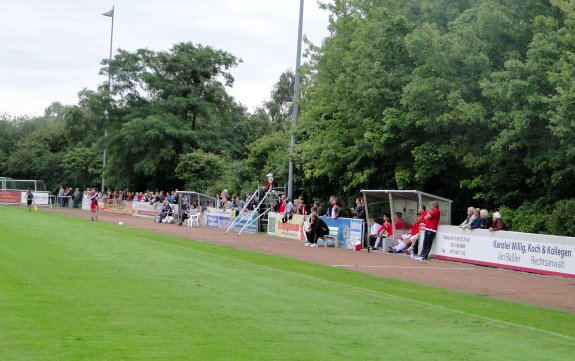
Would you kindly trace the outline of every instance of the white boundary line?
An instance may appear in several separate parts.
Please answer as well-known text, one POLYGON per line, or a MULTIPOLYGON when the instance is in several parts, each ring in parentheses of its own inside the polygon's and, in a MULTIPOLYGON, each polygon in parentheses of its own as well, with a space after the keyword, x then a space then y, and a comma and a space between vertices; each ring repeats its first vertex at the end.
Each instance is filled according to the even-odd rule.
POLYGON ((463 315, 491 322, 497 325, 517 328, 539 333, 541 333, 571 341, 575 341, 575 337, 551 331, 541 329, 534 327, 496 319, 438 305, 402 297, 379 291, 372 290, 360 287, 323 279, 311 276, 257 264, 238 259, 197 250, 172 243, 167 243, 145 238, 147 241, 164 245, 169 245, 178 248, 182 248, 194 253, 207 255, 224 259, 234 262, 241 263, 254 267, 298 277, 333 285, 352 290, 365 292, 376 296, 389 298, 406 302, 410 302, 414 304, 431 308, 463 315))
POLYGON ((332 267, 349 268, 386 268, 409 269, 428 269, 449 270, 473 270, 473 267, 440 267, 418 266, 404 266, 382 265, 353 265, 331 265, 332 267))

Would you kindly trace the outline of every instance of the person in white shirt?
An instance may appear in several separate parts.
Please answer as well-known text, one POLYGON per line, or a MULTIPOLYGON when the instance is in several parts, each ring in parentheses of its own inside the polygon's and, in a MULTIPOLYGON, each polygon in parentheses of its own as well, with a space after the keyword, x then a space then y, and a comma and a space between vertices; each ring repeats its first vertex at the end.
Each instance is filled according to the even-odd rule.
POLYGON ((376 222, 373 218, 368 218, 367 223, 370 228, 370 232, 368 236, 368 242, 367 247, 374 247, 377 238, 378 232, 378 231, 381 227, 381 225, 376 222))

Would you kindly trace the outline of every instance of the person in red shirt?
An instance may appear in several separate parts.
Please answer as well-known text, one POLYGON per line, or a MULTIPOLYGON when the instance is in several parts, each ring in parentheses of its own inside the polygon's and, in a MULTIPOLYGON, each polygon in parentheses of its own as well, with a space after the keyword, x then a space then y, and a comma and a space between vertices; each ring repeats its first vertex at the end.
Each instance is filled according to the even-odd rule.
POLYGON ((440 218, 440 214, 439 205, 437 201, 433 201, 429 203, 431 208, 424 218, 425 223, 424 244, 422 251, 420 255, 417 259, 419 261, 423 261, 427 260, 430 251, 436 234, 439 223, 440 218))
POLYGON ((405 224, 403 219, 402 216, 403 216, 402 212, 398 212, 400 211, 394 213, 394 218, 395 228, 396 230, 400 230, 405 228, 405 224))
MULTIPOLYGON (((402 253, 408 247, 418 240, 419 236, 420 228, 422 221, 419 213, 417 213, 418 217, 416 221, 412 225, 410 233, 406 233, 402 235, 398 242, 398 245, 390 248, 390 253, 402 253)), ((411 252, 406 252, 409 253, 411 252)))
POLYGON ((386 214, 383 217, 383 221, 382 225, 378 231, 375 246, 371 249, 376 250, 381 250, 382 246, 382 241, 383 239, 392 237, 393 233, 393 228, 389 218, 386 214))
MULTIPOLYGON (((417 215, 421 215, 416 223, 420 226, 419 230, 424 230, 425 228, 425 222, 424 218, 427 214, 426 207, 425 205, 421 205, 417 214, 417 215)), ((404 253, 411 255, 411 258, 414 258, 414 254, 418 254, 418 249, 419 237, 412 242, 412 243, 410 247, 405 250, 404 253)))
POLYGON ((90 192, 90 196, 91 216, 91 221, 98 221, 98 215, 97 217, 98 207, 98 193, 96 189, 97 188, 93 188, 91 194, 90 192))
POLYGON ((279 209, 278 207, 277 213, 283 213, 285 212, 285 208, 286 204, 284 201, 286 198, 286 196, 284 195, 282 195, 280 200, 279 209))
POLYGON ((258 199, 261 201, 268 192, 274 188, 277 187, 277 182, 274 178, 272 173, 268 173, 267 176, 268 183, 265 187, 261 189, 258 195, 258 199))

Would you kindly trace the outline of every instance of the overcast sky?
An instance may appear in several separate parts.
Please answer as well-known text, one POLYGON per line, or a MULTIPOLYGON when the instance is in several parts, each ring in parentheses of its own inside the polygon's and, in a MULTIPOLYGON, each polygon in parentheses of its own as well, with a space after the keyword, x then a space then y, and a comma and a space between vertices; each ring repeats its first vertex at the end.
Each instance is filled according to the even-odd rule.
MULTIPOLYGON (((98 74, 101 60, 109 56, 111 18, 100 15, 115 7, 113 52, 119 48, 130 51, 142 48, 158 51, 170 49, 175 43, 188 41, 208 45, 230 52, 244 61, 232 72, 235 78, 235 86, 227 91, 251 110, 268 98, 272 87, 282 72, 295 67, 299 8, 299 0, 118 0, 114 1, 90 0, 0 0, 0 113, 14 116, 27 115, 42 115, 45 108, 55 101, 68 105, 77 103, 77 93, 84 88, 94 89, 106 79, 98 74)), ((303 33, 318 46, 327 34, 328 14, 318 8, 316 0, 305 0, 303 33)))

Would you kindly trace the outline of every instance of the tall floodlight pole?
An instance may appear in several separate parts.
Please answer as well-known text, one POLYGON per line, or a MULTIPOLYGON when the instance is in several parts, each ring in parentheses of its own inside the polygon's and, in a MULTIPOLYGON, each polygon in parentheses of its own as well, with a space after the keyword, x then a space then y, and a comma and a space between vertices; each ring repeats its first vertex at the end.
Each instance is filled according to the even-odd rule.
MULTIPOLYGON (((105 191, 105 170, 106 164, 107 142, 107 126, 109 118, 109 112, 107 108, 105 111, 104 138, 104 147, 102 167, 102 171, 101 192, 104 193, 105 191)), ((107 88, 108 92, 107 96, 110 97, 110 92, 111 76, 109 67, 112 60, 113 39, 114 19, 114 5, 111 11, 101 14, 104 16, 111 17, 112 20, 111 25, 111 31, 109 53, 108 75, 108 79, 107 88)))
POLYGON ((297 51, 296 62, 294 85, 293 107, 292 116, 293 124, 291 132, 290 147, 288 190, 288 198, 293 201, 294 165, 293 156, 295 144, 295 131, 298 125, 299 107, 300 79, 301 54, 302 42, 303 15, 304 5, 304 0, 300 0, 299 20, 298 29, 297 51))

